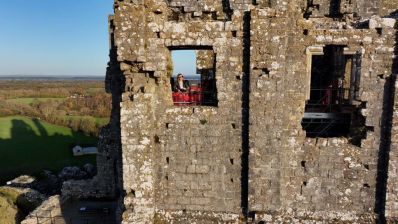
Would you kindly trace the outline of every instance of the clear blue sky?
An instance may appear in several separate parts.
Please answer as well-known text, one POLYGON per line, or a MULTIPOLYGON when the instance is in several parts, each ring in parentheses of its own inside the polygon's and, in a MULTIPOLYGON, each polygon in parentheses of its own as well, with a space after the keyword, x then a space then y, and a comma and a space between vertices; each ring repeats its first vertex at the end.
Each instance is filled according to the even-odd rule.
MULTIPOLYGON (((108 60, 109 49, 108 32, 108 15, 113 14, 113 0, 0 0, 0 75, 39 75, 54 76, 58 75, 79 76, 104 76, 108 60)), ((196 75, 196 64, 195 51, 189 50, 172 51, 174 66, 174 73, 183 73, 187 76, 196 75)))
POLYGON ((196 57, 195 50, 173 50, 172 52, 173 66, 173 76, 177 76, 178 73, 182 73, 186 76, 195 76, 196 74, 196 57))
POLYGON ((113 0, 0 0, 0 75, 26 74, 31 75, 91 75, 104 76, 108 59, 109 48, 108 43, 108 15, 113 13, 113 0))

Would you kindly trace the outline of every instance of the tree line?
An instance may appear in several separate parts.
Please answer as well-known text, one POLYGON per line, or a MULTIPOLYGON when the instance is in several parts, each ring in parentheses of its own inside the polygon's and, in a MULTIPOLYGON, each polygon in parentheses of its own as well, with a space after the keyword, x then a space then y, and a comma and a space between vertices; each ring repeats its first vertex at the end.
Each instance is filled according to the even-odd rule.
POLYGON ((0 116, 10 116, 17 115, 35 117, 53 124, 69 127, 74 131, 80 131, 88 135, 98 136, 99 130, 101 126, 96 120, 96 118, 109 118, 111 109, 111 99, 110 95, 104 92, 103 83, 98 81, 90 81, 84 89, 85 82, 78 82, 73 85, 69 82, 64 83, 60 82, 50 82, 41 87, 37 82, 30 85, 30 89, 26 89, 29 85, 25 82, 9 82, 6 84, 0 82, 0 112, 0 116), (24 104, 8 100, 9 99, 17 99, 20 98, 37 98, 28 104, 24 104), (41 98, 60 98, 58 99, 39 99, 41 98))
POLYGON ((0 81, 0 99, 11 99, 25 97, 36 98, 65 98, 75 94, 81 95, 85 94, 89 94, 93 92, 104 92, 104 86, 103 81, 38 81, 31 80, 27 81, 0 81))

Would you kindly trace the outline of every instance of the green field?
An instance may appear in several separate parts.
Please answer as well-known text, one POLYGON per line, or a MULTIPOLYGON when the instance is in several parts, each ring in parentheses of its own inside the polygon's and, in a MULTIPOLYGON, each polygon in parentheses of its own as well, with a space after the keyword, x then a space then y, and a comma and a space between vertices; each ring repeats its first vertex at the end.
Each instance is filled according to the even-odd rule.
POLYGON ((98 124, 102 126, 103 126, 109 123, 110 119, 111 118, 95 118, 97 123, 98 124))
POLYGON ((70 128, 54 125, 41 121, 37 119, 19 116, 13 116, 9 117, 0 117, 0 184, 13 177, 23 174, 36 174, 40 172, 44 169, 55 171, 59 170, 66 166, 73 165, 81 166, 88 162, 95 163, 95 156, 74 157, 71 150, 74 145, 96 145, 98 139, 77 132, 73 132, 70 128))
POLYGON ((65 100, 65 98, 17 98, 15 99, 8 99, 7 102, 16 103, 26 105, 30 105, 36 100, 43 102, 47 101, 52 100, 60 102, 65 100))

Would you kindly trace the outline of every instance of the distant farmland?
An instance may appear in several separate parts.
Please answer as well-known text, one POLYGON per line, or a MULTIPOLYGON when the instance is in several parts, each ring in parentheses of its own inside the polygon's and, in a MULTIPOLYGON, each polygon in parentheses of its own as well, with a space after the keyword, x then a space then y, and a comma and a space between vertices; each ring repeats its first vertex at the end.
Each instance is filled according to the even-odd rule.
POLYGON ((14 99, 8 99, 7 102, 18 103, 26 105, 30 105, 34 103, 36 101, 40 101, 42 102, 49 101, 53 100, 52 101, 60 102, 65 100, 65 98, 18 98, 14 99))

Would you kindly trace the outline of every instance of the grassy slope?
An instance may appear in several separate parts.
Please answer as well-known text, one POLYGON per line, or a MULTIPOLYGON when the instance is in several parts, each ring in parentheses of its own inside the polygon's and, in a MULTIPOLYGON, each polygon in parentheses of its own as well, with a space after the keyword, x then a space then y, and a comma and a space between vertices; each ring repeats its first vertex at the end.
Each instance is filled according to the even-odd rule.
POLYGON ((98 139, 74 132, 70 129, 65 127, 54 125, 35 119, 19 116, 12 116, 0 118, 0 183, 10 178, 23 174, 34 174, 39 172, 44 169, 53 170, 59 170, 65 166, 70 165, 82 165, 88 162, 95 163, 95 156, 73 157, 71 149, 75 144, 86 145, 95 145, 98 139))

